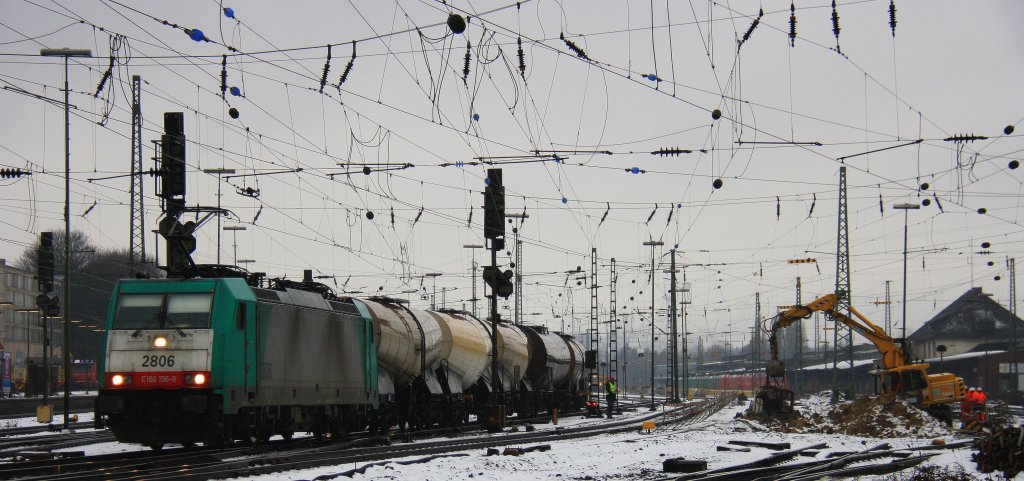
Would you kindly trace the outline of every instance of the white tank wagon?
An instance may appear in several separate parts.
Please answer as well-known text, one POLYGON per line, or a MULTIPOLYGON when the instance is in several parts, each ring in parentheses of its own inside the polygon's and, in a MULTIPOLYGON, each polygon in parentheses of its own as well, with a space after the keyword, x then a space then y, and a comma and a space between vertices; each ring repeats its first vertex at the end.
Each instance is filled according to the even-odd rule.
MULTIPOLYGON (((515 388, 521 380, 525 377, 529 363, 530 355, 528 340, 526 335, 519 326, 499 322, 498 328, 497 345, 499 368, 498 372, 501 382, 502 389, 507 392, 515 388)), ((490 370, 486 369, 483 376, 489 379, 490 370)))
POLYGON ((527 376, 535 390, 551 390, 558 386, 566 384, 572 369, 574 360, 569 344, 562 338, 556 334, 550 333, 546 327, 540 326, 522 326, 522 330, 528 339, 530 354, 530 361, 527 371, 527 376))
POLYGON ((584 348, 576 339, 569 335, 556 333, 567 345, 569 348, 571 359, 571 363, 568 376, 565 381, 565 385, 556 384, 556 389, 563 389, 572 391, 577 390, 583 390, 586 383, 584 377, 585 366, 584 365, 584 348))
POLYGON ((449 393, 461 393, 469 391, 489 366, 491 344, 488 332, 479 321, 464 313, 456 311, 444 311, 438 312, 426 311, 437 320, 441 330, 438 376, 449 393))
POLYGON ((421 377, 432 392, 441 393, 441 388, 434 372, 440 363, 442 329, 437 319, 426 311, 408 308, 400 302, 387 299, 361 300, 370 311, 373 320, 374 336, 377 348, 379 370, 393 376, 395 389, 399 390, 421 377))

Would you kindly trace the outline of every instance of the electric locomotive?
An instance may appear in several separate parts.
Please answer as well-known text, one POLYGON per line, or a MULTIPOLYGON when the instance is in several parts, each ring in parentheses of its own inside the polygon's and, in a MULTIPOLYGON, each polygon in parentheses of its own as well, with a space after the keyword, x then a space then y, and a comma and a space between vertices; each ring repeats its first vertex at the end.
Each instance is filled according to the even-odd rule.
POLYGON ((322 434, 362 429, 372 420, 379 405, 376 365, 376 350, 370 318, 365 306, 345 300, 330 301, 314 293, 290 289, 282 291, 252 288, 241 278, 121 280, 112 296, 105 339, 106 351, 101 368, 101 385, 95 406, 97 423, 106 423, 119 441, 146 444, 157 450, 165 443, 220 445, 238 439, 264 440, 275 433, 289 438, 294 431, 322 434))

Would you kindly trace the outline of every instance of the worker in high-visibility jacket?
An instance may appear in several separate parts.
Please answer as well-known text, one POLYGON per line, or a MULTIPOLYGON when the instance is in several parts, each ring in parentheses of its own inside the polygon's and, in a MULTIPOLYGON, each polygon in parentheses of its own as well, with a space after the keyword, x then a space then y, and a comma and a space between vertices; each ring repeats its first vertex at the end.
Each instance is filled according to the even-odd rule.
POLYGON ((615 376, 610 376, 605 383, 607 407, 607 418, 612 418, 617 401, 617 388, 615 376))
POLYGON ((987 397, 984 392, 982 387, 978 387, 975 396, 975 404, 976 402, 975 410, 977 411, 979 420, 984 423, 986 420, 986 409, 987 397))
POLYGON ((971 386, 965 394, 964 398, 960 401, 961 421, 961 427, 966 427, 966 424, 971 421, 973 414, 974 398, 976 389, 971 386))

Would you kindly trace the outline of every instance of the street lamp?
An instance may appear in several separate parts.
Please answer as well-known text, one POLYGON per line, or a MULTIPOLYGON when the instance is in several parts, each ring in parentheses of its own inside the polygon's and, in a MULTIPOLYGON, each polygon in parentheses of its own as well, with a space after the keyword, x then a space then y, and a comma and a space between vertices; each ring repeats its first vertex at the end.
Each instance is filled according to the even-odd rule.
POLYGON ((243 231, 247 229, 245 226, 227 226, 223 227, 224 231, 233 231, 233 242, 234 262, 235 267, 238 265, 237 250, 237 231, 243 231))
POLYGON ((651 404, 650 411, 656 411, 654 398, 655 386, 654 378, 655 368, 654 342, 655 338, 654 326, 655 292, 654 284, 655 282, 655 247, 665 244, 661 241, 645 241, 642 245, 651 247, 651 257, 652 261, 651 270, 651 296, 652 300, 651 309, 651 374, 651 404))
POLYGON ((69 339, 70 275, 70 264, 69 260, 70 246, 70 125, 69 102, 68 62, 69 57, 91 57, 91 51, 87 49, 41 49, 40 55, 46 57, 63 57, 65 70, 64 80, 65 146, 65 196, 64 215, 65 223, 63 305, 62 311, 63 321, 63 335, 64 347, 63 352, 64 378, 64 418, 63 429, 68 429, 69 425, 68 421, 70 409, 70 386, 68 374, 70 369, 70 361, 68 345, 69 339))
POLYGON ((909 210, 916 210, 921 208, 919 204, 903 203, 893 205, 894 209, 904 210, 905 215, 904 232, 903 267, 903 279, 902 326, 902 334, 903 342, 906 343, 906 331, 907 305, 906 301, 907 291, 907 252, 908 230, 908 214, 909 210))
POLYGON ((221 243, 221 201, 222 195, 221 191, 222 181, 222 176, 226 174, 234 174, 237 170, 228 168, 211 168, 207 169, 203 169, 203 173, 214 174, 218 175, 218 185, 217 196, 218 200, 217 207, 217 224, 218 228, 217 241, 217 264, 220 265, 221 243))
POLYGON ((465 244, 462 248, 471 249, 472 251, 472 296, 471 301, 473 317, 478 317, 477 306, 477 282, 476 278, 477 270, 477 264, 475 260, 475 250, 484 248, 486 246, 479 244, 465 244))

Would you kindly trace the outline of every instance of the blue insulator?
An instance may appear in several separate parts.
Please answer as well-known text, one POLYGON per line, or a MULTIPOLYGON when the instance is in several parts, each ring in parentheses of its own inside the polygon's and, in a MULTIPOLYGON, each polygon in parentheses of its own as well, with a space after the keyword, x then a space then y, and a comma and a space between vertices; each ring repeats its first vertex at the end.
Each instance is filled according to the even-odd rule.
POLYGON ((657 81, 658 79, 658 77, 654 74, 648 74, 647 77, 648 80, 653 81, 657 81))
POLYGON ((230 88, 230 91, 231 95, 236 96, 240 96, 241 92, 239 88, 234 86, 230 88))
POLYGON ((188 33, 191 39, 197 42, 205 40, 205 35, 201 30, 197 29, 192 29, 188 31, 188 33))
POLYGON ((474 113, 472 118, 473 118, 474 121, 479 121, 480 117, 480 115, 476 113, 474 113))
POLYGON ((234 18, 234 11, 231 7, 227 7, 223 9, 224 13, 224 15, 228 18, 234 18))
POLYGON ((676 207, 679 208, 683 207, 682 206, 681 203, 677 203, 676 207))
POLYGON ((562 197, 561 201, 563 204, 567 204, 568 203, 568 199, 566 197, 562 197))
POLYGON ((489 177, 487 178, 485 178, 484 181, 485 185, 490 185, 491 181, 489 177))
POLYGON ((631 168, 630 171, 632 174, 639 174, 640 170, 639 168, 634 166, 634 167, 631 168))

